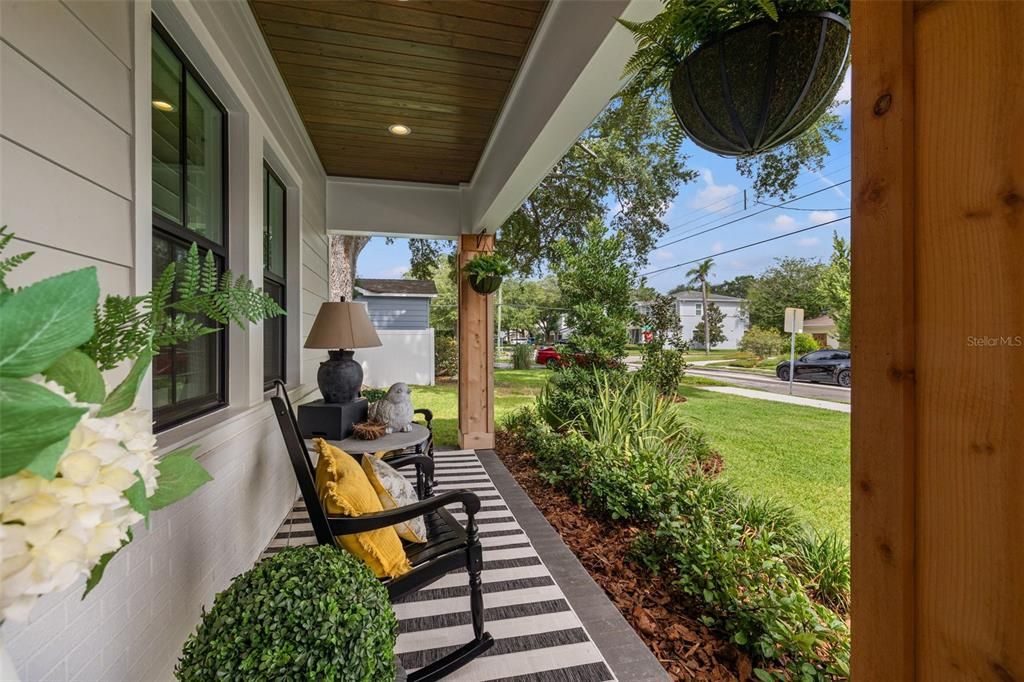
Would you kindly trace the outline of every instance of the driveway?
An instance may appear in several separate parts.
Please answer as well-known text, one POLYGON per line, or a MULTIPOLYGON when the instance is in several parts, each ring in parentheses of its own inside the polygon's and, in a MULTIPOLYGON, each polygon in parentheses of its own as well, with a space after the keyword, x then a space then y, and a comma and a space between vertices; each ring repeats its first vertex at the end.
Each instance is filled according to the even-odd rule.
MULTIPOLYGON (((760 375, 747 372, 735 371, 691 365, 686 371, 688 375, 703 377, 738 387, 754 389, 780 394, 789 395, 789 384, 771 375, 760 375)), ((851 402, 851 389, 825 384, 813 384, 801 382, 793 382, 793 396, 846 403, 851 402)))

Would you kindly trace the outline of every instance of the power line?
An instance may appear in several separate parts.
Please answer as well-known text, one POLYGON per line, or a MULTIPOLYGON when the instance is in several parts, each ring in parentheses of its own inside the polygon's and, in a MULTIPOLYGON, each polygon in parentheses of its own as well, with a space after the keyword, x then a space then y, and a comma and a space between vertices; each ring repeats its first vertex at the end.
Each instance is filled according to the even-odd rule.
POLYGON ((643 273, 641 276, 645 277, 657 274, 687 265, 697 263, 712 258, 742 250, 815 229, 829 225, 849 219, 849 216, 843 216, 832 220, 820 223, 787 233, 723 251, 710 255, 643 273))
MULTIPOLYGON (((746 207, 721 216, 717 216, 709 220, 706 220, 693 228, 683 231, 680 236, 689 234, 715 222, 747 211, 746 207)), ((678 228, 690 223, 706 218, 706 216, 701 216, 679 224, 674 228, 667 231, 663 238, 669 236, 678 228)), ((794 189, 805 187, 813 183, 809 180, 796 186, 794 189)), ((845 167, 832 172, 837 173, 850 169, 850 165, 845 167)), ((802 195, 786 201, 795 201, 809 195, 802 195)), ((800 210, 802 209, 790 208, 790 210, 800 210)), ((778 206, 783 206, 786 202, 784 202, 778 206)), ((765 203, 755 200, 756 203, 765 203)), ((839 210, 848 210, 848 208, 844 208, 839 210)), ((831 186, 833 189, 836 185, 831 186)))
POLYGON ((850 182, 852 180, 848 179, 833 185, 798 196, 784 202, 778 206, 772 206, 761 210, 709 228, 702 231, 686 235, 672 241, 656 245, 658 249, 662 248, 703 235, 710 232, 757 216, 780 207, 784 207, 786 204, 797 201, 804 198, 809 197, 850 182))
MULTIPOLYGON (((669 227, 665 236, 678 229, 684 226, 703 219, 708 216, 696 216, 684 221, 669 227)), ((743 190, 738 190, 737 192, 705 206, 692 209, 694 211, 702 211, 722 201, 741 194, 743 190)), ((827 173, 836 174, 847 170, 851 167, 848 165, 841 168, 835 169, 825 169, 821 171, 812 171, 816 174, 826 175, 827 173)), ((794 190, 811 185, 819 177, 806 180, 793 188, 794 190)), ((729 212, 726 216, 719 216, 703 224, 708 224, 717 220, 746 210, 745 208, 738 211, 729 212)), ((839 160, 851 155, 851 151, 831 158, 832 161, 839 160)), ((738 205, 743 202, 735 201, 728 205, 734 204, 738 205)), ((809 171, 805 171, 804 175, 809 171)))
POLYGON ((755 202, 764 206, 772 208, 786 208, 786 210, 816 212, 824 212, 847 211, 851 209, 849 207, 825 208, 813 208, 791 207, 786 207, 780 204, 778 205, 769 204, 761 201, 755 200, 755 202))

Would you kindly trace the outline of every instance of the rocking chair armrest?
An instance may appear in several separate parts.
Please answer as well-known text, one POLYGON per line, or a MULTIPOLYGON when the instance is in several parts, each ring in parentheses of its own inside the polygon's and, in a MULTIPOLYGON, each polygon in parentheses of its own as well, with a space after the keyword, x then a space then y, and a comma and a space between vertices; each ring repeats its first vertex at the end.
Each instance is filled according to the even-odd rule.
POLYGON ((403 522, 453 503, 461 502, 466 513, 471 519, 479 511, 481 504, 476 494, 468 490, 452 490, 420 501, 416 503, 389 510, 353 517, 337 515, 327 515, 331 533, 335 535, 346 535, 374 530, 403 522))
POLYGON ((427 429, 431 428, 431 424, 433 419, 433 413, 430 409, 424 408, 414 409, 414 414, 419 414, 423 415, 426 421, 427 429))
POLYGON ((419 467, 422 474, 432 479, 434 472, 434 460, 427 455, 408 453, 406 454, 400 454, 389 457, 385 457, 381 460, 397 470, 410 465, 415 465, 419 467))

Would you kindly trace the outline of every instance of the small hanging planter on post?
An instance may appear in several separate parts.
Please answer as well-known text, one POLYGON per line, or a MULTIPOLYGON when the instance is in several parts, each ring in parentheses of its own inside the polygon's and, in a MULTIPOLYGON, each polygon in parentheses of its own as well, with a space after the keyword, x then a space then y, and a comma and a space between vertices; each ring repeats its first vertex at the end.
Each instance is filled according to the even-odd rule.
POLYGON ((727 0, 710 3, 697 0, 670 0, 664 13, 644 23, 621 22, 634 33, 640 48, 627 65, 627 73, 634 73, 643 85, 668 85, 675 116, 688 137, 699 146, 721 156, 746 157, 762 154, 787 143, 813 127, 828 109, 841 86, 849 62, 850 30, 847 5, 841 0, 790 0, 778 3, 786 13, 781 15, 773 0, 727 0))
POLYGON ((500 287, 504 277, 512 273, 512 268, 504 258, 496 254, 486 253, 475 257, 463 266, 471 288, 476 292, 483 295, 488 295, 497 291, 500 287))

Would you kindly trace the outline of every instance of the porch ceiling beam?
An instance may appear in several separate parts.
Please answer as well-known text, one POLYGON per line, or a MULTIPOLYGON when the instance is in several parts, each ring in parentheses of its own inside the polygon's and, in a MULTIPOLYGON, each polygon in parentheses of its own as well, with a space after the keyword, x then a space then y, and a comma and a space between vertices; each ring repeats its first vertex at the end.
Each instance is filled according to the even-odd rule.
POLYGON ((550 4, 529 50, 472 180, 469 201, 469 231, 476 232, 483 228, 493 233, 521 204, 621 88, 623 67, 636 48, 630 32, 616 22, 618 18, 640 21, 652 18, 663 8, 659 0, 556 0, 550 4))

